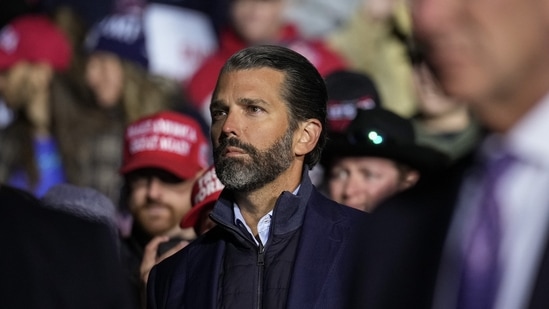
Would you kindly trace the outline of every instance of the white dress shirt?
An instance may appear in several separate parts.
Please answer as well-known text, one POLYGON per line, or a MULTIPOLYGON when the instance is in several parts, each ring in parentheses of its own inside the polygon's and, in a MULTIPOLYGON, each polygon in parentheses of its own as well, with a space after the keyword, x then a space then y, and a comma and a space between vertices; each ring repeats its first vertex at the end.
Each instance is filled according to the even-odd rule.
MULTIPOLYGON (((547 96, 505 136, 494 135, 487 138, 481 149, 481 156, 496 156, 503 149, 515 156, 518 160, 502 177, 497 189, 497 197, 501 208, 503 237, 499 257, 502 272, 502 276, 494 308, 501 309, 522 309, 528 306, 531 288, 536 278, 540 260, 544 252, 549 223, 549 141, 549 96, 547 96)), ((478 192, 478 180, 473 174, 469 177, 462 187, 455 216, 447 240, 435 297, 434 308, 452 308, 456 301, 458 274, 453 265, 459 260, 459 247, 470 228, 482 192, 478 192)))
MULTIPOLYGON (((266 244, 269 237, 269 233, 273 211, 273 209, 259 220, 257 228, 258 230, 258 235, 262 245, 266 244)), ((241 224, 245 227, 248 232, 252 237, 258 246, 260 244, 256 237, 254 236, 250 227, 249 227, 244 219, 240 210, 236 203, 233 206, 235 217, 235 223, 237 226, 241 224)))
MULTIPOLYGON (((259 220, 257 228, 258 232, 258 235, 262 245, 265 246, 267 243, 270 234, 271 218, 272 220, 273 210, 271 210, 259 220)), ((253 234, 251 228, 247 224, 243 217, 239 207, 235 202, 233 208, 235 216, 235 225, 239 226, 239 222, 244 226, 255 241, 258 246, 261 245, 257 239, 253 234)), ((298 193, 300 186, 292 193, 295 195, 298 193)))

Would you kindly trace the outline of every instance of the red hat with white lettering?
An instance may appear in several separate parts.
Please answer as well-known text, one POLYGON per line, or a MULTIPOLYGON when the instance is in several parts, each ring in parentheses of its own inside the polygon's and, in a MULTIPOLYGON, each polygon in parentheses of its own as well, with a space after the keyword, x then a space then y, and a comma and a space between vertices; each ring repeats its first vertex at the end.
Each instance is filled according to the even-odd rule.
POLYGON ((192 208, 183 218, 180 225, 183 228, 195 227, 204 212, 211 210, 219 197, 224 186, 217 177, 214 166, 212 165, 196 180, 193 186, 191 197, 192 208))
POLYGON ((191 117, 178 112, 164 111, 140 119, 129 125, 125 130, 123 161, 120 171, 123 175, 136 170, 146 168, 158 168, 169 172, 182 179, 190 179, 195 177, 199 172, 208 167, 208 161, 210 148, 198 122, 191 117))
POLYGON ((19 61, 42 62, 50 64, 55 70, 62 71, 69 67, 71 56, 71 47, 69 42, 64 33, 58 28, 46 16, 31 14, 16 18, 12 22, 5 26, 0 31, 0 70, 8 69, 19 61))

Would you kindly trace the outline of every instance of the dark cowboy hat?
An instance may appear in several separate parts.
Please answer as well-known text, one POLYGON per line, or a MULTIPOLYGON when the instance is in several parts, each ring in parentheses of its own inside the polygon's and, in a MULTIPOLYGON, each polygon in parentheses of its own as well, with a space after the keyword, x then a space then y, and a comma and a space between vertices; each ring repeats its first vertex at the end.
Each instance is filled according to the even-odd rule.
POLYGON ((369 110, 360 110, 344 133, 331 135, 322 156, 321 162, 325 167, 329 167, 335 158, 354 156, 370 156, 386 158, 405 164, 422 172, 437 171, 449 165, 449 157, 440 151, 427 146, 418 145, 415 141, 415 135, 413 127, 410 121, 386 109, 378 108, 369 110))

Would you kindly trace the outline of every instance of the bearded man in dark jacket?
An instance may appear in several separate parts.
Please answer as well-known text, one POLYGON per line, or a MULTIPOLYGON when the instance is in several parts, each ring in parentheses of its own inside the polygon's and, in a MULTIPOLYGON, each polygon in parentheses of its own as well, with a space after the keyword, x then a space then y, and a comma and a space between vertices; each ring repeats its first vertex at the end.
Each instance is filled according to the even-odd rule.
POLYGON ((210 216, 218 225, 182 250, 153 268, 148 281, 148 308, 343 308, 348 296, 350 271, 353 265, 347 262, 354 240, 355 231, 365 214, 327 199, 311 184, 308 172, 318 161, 326 140, 326 108, 327 96, 324 82, 314 66, 302 56, 284 47, 270 46, 254 46, 236 53, 226 63, 221 71, 210 107, 212 122, 211 134, 217 175, 225 187, 210 216))

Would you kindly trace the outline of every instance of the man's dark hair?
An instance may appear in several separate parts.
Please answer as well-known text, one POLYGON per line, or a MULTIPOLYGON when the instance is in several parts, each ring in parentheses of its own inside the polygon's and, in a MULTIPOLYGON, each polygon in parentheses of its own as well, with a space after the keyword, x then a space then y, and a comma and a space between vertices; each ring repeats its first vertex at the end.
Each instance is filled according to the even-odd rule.
POLYGON ((318 163, 326 141, 327 90, 323 79, 314 66, 303 56, 296 52, 282 46, 268 45, 259 45, 244 49, 234 54, 225 64, 221 70, 220 75, 233 71, 263 68, 271 68, 284 73, 284 78, 281 96, 288 106, 290 113, 290 129, 295 130, 299 122, 317 118, 322 124, 322 130, 318 142, 313 150, 305 156, 305 163, 311 168, 318 163))

